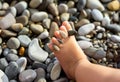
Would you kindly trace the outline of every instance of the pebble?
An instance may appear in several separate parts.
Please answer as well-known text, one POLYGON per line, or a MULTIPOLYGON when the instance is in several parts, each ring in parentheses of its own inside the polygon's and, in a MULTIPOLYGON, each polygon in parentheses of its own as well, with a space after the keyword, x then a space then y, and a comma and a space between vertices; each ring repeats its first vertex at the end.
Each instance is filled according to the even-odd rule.
POLYGON ((29 4, 30 7, 32 8, 36 8, 41 4, 43 0, 31 0, 29 4))
POLYGON ((40 82, 47 82, 45 78, 41 78, 37 81, 40 82))
POLYGON ((102 21, 103 19, 103 14, 101 13, 102 12, 97 9, 93 9, 91 13, 94 20, 98 21, 102 21))
POLYGON ((22 1, 18 2, 15 6, 16 10, 17 8, 17 13, 20 14, 26 9, 28 5, 27 4, 25 1, 22 1))
POLYGON ((15 78, 19 72, 17 63, 16 62, 13 62, 9 63, 10 64, 6 67, 5 71, 5 73, 8 77, 10 81, 11 80, 15 78))
POLYGON ((29 29, 25 27, 17 34, 20 35, 28 35, 29 33, 29 29))
POLYGON ((95 29, 95 25, 91 23, 89 24, 88 24, 81 26, 78 30, 78 34, 82 36, 89 34, 89 33, 95 29))
MULTIPOLYGON (((40 68, 36 69, 37 76, 35 80, 33 81, 35 82, 39 82, 40 79, 45 78, 46 73, 44 69, 43 68, 40 68)), ((41 81, 40 80, 40 82, 41 82, 41 81)), ((44 81, 43 80, 43 82, 44 82, 44 81)))
POLYGON ((50 28, 51 20, 48 18, 47 18, 43 20, 43 24, 44 28, 49 29, 50 28))
POLYGON ((33 33, 37 34, 41 34, 42 33, 44 29, 43 29, 42 25, 38 24, 31 24, 30 26, 30 30, 31 29, 33 33))
POLYGON ((19 55, 22 56, 24 56, 25 52, 25 47, 20 47, 19 51, 19 55))
POLYGON ((2 9, 2 2, 0 0, 0 9, 2 9))
POLYGON ((116 11, 120 9, 120 4, 118 0, 113 0, 115 1, 110 1, 112 2, 108 3, 107 7, 109 7, 107 8, 113 11, 116 11))
POLYGON ((16 18, 16 22, 19 23, 23 24, 24 26, 28 24, 28 17, 24 15, 21 16, 17 17, 16 18))
POLYGON ((36 12, 31 16, 31 20, 34 22, 38 22, 42 21, 46 18, 48 18, 48 14, 46 12, 40 11, 42 12, 36 12))
POLYGON ((57 16, 58 16, 59 12, 57 6, 56 7, 55 3, 50 3, 48 6, 48 10, 52 15, 57 16))
POLYGON ((0 47, 0 55, 1 55, 3 50, 2 49, 1 45, 0 47))
POLYGON ((26 9, 26 10, 23 11, 22 15, 24 15, 28 17, 29 19, 30 15, 30 11, 26 9))
POLYGON ((32 65, 32 68, 35 69, 41 68, 46 69, 47 69, 47 65, 43 63, 35 61, 32 65))
POLYGON ((26 47, 30 44, 31 40, 27 35, 19 35, 18 38, 19 42, 20 40, 20 45, 24 46, 25 47, 26 47))
POLYGON ((120 25, 116 24, 110 24, 106 26, 107 29, 114 33, 116 33, 120 32, 120 25))
POLYGON ((65 32, 61 31, 59 31, 62 38, 67 38, 67 34, 65 32))
POLYGON ((18 82, 15 80, 11 80, 8 82, 18 82))
POLYGON ((50 76, 51 80, 55 80, 59 78, 61 71, 61 67, 59 63, 55 63, 51 71, 50 76))
POLYGON ((111 20, 108 16, 105 16, 102 21, 102 26, 108 26, 110 24, 111 20))
POLYGON ((18 60, 19 57, 15 54, 11 53, 9 53, 6 57, 7 61, 14 61, 18 60))
POLYGON ((0 79, 1 77, 0 82, 9 82, 9 80, 5 73, 1 70, 0 71, 0 79))
POLYGON ((49 32, 47 30, 43 30, 45 31, 41 33, 38 37, 38 40, 40 38, 41 39, 45 39, 49 37, 49 32))
POLYGON ((84 9, 86 5, 87 1, 88 0, 78 0, 77 7, 78 10, 80 11, 84 9))
POLYGON ((23 25, 20 23, 16 23, 12 25, 11 28, 13 30, 17 32, 19 32, 23 29, 23 25))
POLYGON ((104 11, 105 9, 105 8, 99 0, 94 0, 96 1, 91 0, 87 0, 87 2, 86 6, 91 9, 99 9, 100 11, 104 11))
POLYGON ((37 38, 36 38, 32 40, 29 45, 28 50, 28 54, 31 59, 37 61, 43 62, 47 59, 48 55, 48 53, 42 49, 39 45, 38 40, 37 38))
POLYGON ((3 38, 14 37, 18 35, 14 32, 7 30, 3 30, 1 31, 1 35, 3 38))
POLYGON ((73 8, 75 4, 75 2, 73 1, 68 1, 67 5, 69 9, 70 8, 73 8))
POLYGON ((77 41, 77 42, 82 49, 86 49, 90 47, 93 47, 93 44, 92 43, 88 41, 80 40, 81 41, 77 41), (86 45, 87 46, 84 45, 85 43, 86 45))
POLYGON ((8 65, 8 63, 6 59, 4 58, 0 58, 0 68, 3 72, 8 65))
POLYGON ((20 72, 24 71, 27 65, 27 59, 24 57, 19 58, 16 62, 17 63, 19 68, 19 72, 20 72))
POLYGON ((60 79, 53 81, 56 82, 68 82, 68 79, 66 78, 60 78, 60 79))
POLYGON ((16 23, 16 21, 14 17, 10 12, 9 14, 8 14, 0 20, 0 28, 3 29, 8 29, 11 25, 16 23))
POLYGON ((68 13, 63 13, 63 15, 62 13, 60 17, 62 22, 67 21, 69 20, 70 16, 70 14, 68 13))
POLYGON ((60 14, 65 13, 68 11, 68 6, 66 4, 62 3, 60 5, 59 3, 58 10, 59 8, 59 13, 62 13, 60 14))
POLYGON ((19 74, 19 78, 20 82, 33 82, 33 81, 36 77, 37 75, 35 71, 31 69, 28 69, 24 71, 19 74))
POLYGON ((119 43, 120 41, 120 36, 114 35, 113 34, 110 38, 110 40, 116 43, 119 43))
POLYGON ((17 14, 17 11, 15 7, 11 7, 6 10, 8 11, 6 12, 11 13, 15 18, 17 14))
POLYGON ((20 46, 20 42, 17 38, 13 37, 11 37, 7 42, 7 46, 12 49, 18 49, 20 46))
POLYGON ((77 9, 75 8, 70 8, 68 9, 68 13, 75 15, 73 14, 77 13, 77 9))

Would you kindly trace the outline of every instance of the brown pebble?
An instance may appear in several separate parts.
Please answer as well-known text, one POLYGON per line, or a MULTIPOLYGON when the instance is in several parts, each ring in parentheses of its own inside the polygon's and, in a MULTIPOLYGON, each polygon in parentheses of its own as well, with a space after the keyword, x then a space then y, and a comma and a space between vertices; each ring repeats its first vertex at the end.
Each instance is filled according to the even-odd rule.
POLYGON ((25 48, 24 47, 20 47, 19 51, 19 55, 22 56, 23 56, 25 52, 25 48))

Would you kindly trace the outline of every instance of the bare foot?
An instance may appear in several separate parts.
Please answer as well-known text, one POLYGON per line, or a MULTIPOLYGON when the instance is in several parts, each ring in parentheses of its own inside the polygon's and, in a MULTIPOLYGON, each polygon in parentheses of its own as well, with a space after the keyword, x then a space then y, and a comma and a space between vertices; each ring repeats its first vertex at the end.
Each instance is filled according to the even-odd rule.
POLYGON ((66 20, 65 23, 64 21, 61 27, 60 26, 60 31, 58 31, 56 31, 54 35, 56 36, 54 38, 53 36, 51 43, 49 44, 49 48, 53 51, 58 60, 59 60, 62 67, 65 72, 70 79, 75 79, 75 70, 78 63, 79 62, 81 62, 83 60, 87 60, 87 58, 81 49, 76 41, 75 37, 73 36, 68 36, 68 32, 67 31, 72 29, 70 25, 66 20), (58 46, 60 49, 59 51, 55 51, 53 47, 54 44, 58 46), (62 37, 61 35, 60 32, 61 31, 64 32, 66 36, 67 37, 62 37), (60 39, 64 42, 62 44, 56 39, 60 39))

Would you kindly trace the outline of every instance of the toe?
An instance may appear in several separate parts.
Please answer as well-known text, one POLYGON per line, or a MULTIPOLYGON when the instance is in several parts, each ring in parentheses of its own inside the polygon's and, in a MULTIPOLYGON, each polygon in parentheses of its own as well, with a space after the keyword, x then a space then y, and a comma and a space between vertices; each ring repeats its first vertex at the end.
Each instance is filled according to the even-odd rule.
POLYGON ((62 38, 59 31, 55 31, 54 34, 56 38, 61 39, 62 38))
POLYGON ((60 43, 54 36, 52 39, 52 43, 58 46, 60 45, 60 43))
POLYGON ((66 27, 67 30, 72 30, 72 28, 68 21, 65 21, 61 24, 66 27))

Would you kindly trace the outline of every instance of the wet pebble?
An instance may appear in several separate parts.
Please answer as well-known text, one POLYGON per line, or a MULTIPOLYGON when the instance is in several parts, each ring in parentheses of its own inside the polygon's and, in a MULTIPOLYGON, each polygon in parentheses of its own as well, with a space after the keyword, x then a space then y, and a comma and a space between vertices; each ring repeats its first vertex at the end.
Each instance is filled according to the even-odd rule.
POLYGON ((28 69, 24 71, 19 74, 19 78, 20 82, 33 82, 33 81, 36 77, 37 75, 35 71, 31 69, 28 69))

